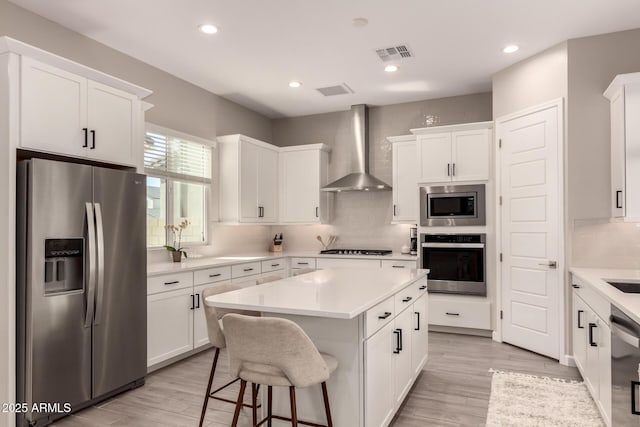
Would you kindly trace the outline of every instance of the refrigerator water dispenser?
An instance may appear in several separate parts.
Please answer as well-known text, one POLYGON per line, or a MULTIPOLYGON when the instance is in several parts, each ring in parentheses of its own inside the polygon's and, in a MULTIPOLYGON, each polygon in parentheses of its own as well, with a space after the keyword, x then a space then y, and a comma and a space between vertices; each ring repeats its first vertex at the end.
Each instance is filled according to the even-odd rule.
POLYGON ((44 285, 45 295, 82 290, 84 286, 84 238, 69 238, 67 239, 45 239, 45 246, 44 285))

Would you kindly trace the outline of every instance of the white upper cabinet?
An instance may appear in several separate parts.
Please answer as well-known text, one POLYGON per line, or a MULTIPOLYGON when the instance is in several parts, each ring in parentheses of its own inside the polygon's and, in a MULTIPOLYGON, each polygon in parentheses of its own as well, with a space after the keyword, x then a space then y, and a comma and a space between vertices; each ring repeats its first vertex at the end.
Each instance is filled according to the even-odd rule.
POLYGON ((417 141, 418 183, 438 183, 488 180, 490 176, 490 161, 492 130, 493 122, 480 122, 458 125, 412 129, 412 133, 416 135, 417 141))
MULTIPOLYGON (((138 158, 141 152, 143 115, 141 101, 137 95, 25 56, 21 56, 20 95, 20 125, 21 135, 20 144, 22 148, 118 164, 139 166, 142 160, 138 158)), ((116 80, 120 86, 126 85, 123 81, 116 80)))
POLYGON ((408 223, 417 224, 418 218, 418 202, 419 198, 418 185, 418 165, 416 139, 414 135, 405 136, 391 137, 387 138, 392 144, 392 183, 393 211, 392 223, 408 223))
POLYGON ((328 180, 328 162, 329 148, 323 144, 311 144, 281 148, 279 156, 280 190, 280 223, 310 224, 319 223, 327 223, 330 218, 330 202, 333 194, 321 191, 322 186, 326 185, 328 180))
POLYGON ((231 223, 254 223, 258 224, 273 223, 277 222, 278 191, 278 148, 270 144, 242 135, 237 134, 219 137, 220 193, 220 221, 231 223))
POLYGON ((631 73, 616 76, 603 95, 610 100, 611 130, 611 217, 633 222, 640 222, 640 122, 638 118, 640 114, 640 73, 631 73))

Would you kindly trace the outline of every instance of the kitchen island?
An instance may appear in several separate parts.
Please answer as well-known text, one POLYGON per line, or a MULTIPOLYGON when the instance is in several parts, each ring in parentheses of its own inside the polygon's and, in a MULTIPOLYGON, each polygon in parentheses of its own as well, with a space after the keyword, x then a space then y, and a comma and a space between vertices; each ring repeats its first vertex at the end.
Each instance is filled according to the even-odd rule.
MULTIPOLYGON (((205 304, 217 307, 259 311, 264 315, 288 318, 301 326, 321 351, 331 354, 338 359, 339 365, 328 382, 329 395, 334 424, 338 426, 384 426, 389 424, 427 360, 428 341, 427 320, 427 270, 405 269, 326 269, 206 298, 205 304)), ((320 386, 297 390, 299 419, 326 424, 320 386)), ((274 388, 274 414, 289 415, 289 399, 285 389, 274 388)))

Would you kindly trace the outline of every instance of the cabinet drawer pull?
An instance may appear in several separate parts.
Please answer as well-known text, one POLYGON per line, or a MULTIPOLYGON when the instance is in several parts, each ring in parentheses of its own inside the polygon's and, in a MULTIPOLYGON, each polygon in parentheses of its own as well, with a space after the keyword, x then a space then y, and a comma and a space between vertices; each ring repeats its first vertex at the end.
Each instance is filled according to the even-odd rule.
POLYGON ((593 341, 593 329, 597 327, 598 326, 594 323, 589 323, 588 326, 589 330, 588 335, 589 345, 593 347, 597 347, 597 343, 593 341))
POLYGON ((377 318, 383 320, 388 318, 388 317, 392 315, 392 313, 390 312, 384 312, 384 315, 377 316, 379 317, 377 318))
POLYGON ((278 263, 276 264, 271 264, 271 267, 277 267, 281 265, 278 263))
POLYGON ((392 268, 405 268, 405 266, 401 265, 392 265, 392 268))
POLYGON ((419 290, 423 290, 427 289, 427 285, 423 285, 419 287, 419 290))
POLYGON ((177 281, 164 282, 164 285, 171 285, 180 283, 180 281, 179 280, 175 280, 177 281))
POLYGON ((579 289, 580 287, 580 286, 576 284, 572 284, 572 287, 576 289, 579 289))
POLYGON ((459 313, 451 312, 446 312, 445 314, 449 316, 459 316, 459 313))
POLYGON ((410 296, 405 298, 401 301, 404 302, 405 302, 405 303, 410 301, 412 300, 412 296, 411 298, 410 296))
POLYGON ((309 265, 309 262, 297 262, 298 265, 309 265))
POLYGON ((214 274, 210 274, 209 277, 212 278, 221 276, 221 273, 218 273, 214 274))
POLYGON ((584 329, 584 326, 581 326, 581 314, 585 312, 582 310, 578 310, 577 313, 577 327, 581 329, 584 329))
POLYGON ((253 271, 253 268, 246 268, 242 270, 245 272, 253 271))

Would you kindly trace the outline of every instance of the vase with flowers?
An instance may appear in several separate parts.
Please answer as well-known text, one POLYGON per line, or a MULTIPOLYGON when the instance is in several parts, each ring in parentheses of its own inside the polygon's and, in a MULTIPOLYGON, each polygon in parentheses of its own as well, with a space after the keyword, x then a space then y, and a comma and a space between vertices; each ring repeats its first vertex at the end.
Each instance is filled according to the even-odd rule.
POLYGON ((173 238, 173 246, 167 245, 163 246, 171 253, 173 258, 173 262, 181 262, 183 254, 185 258, 187 258, 187 254, 185 250, 181 245, 182 232, 191 224, 187 219, 183 219, 177 226, 172 224, 167 224, 164 228, 172 232, 173 238))

